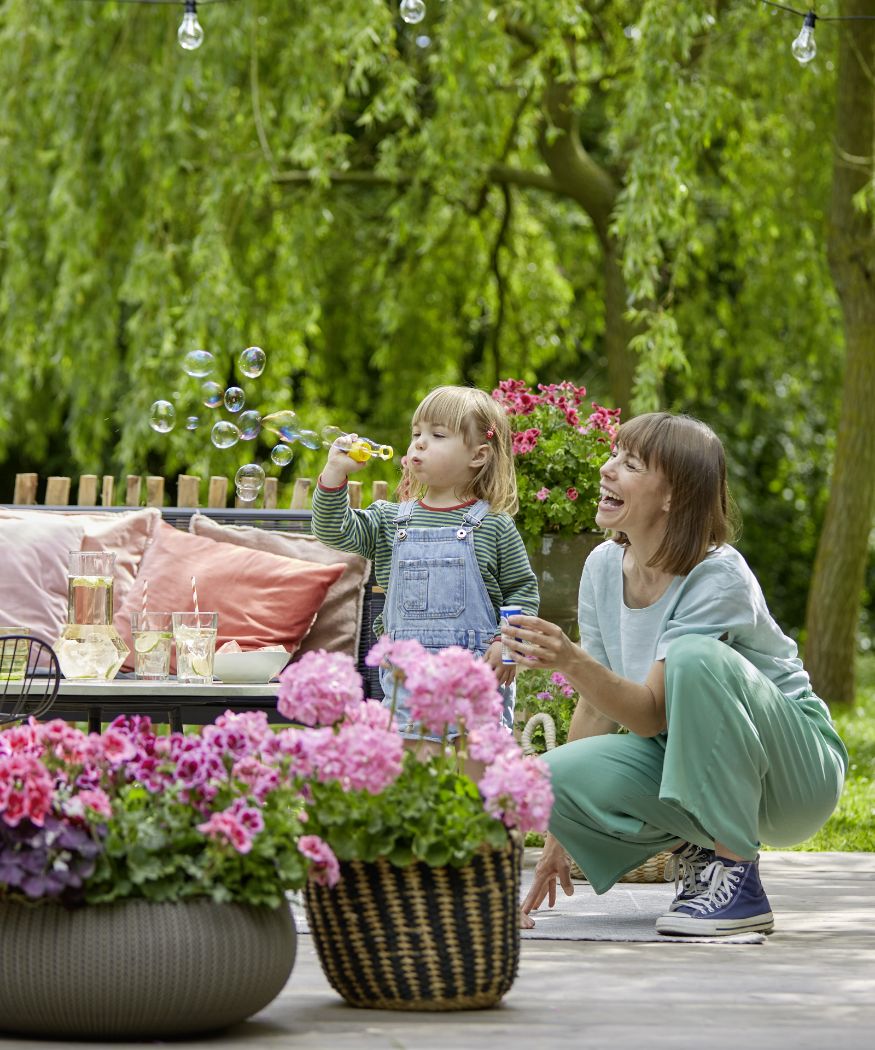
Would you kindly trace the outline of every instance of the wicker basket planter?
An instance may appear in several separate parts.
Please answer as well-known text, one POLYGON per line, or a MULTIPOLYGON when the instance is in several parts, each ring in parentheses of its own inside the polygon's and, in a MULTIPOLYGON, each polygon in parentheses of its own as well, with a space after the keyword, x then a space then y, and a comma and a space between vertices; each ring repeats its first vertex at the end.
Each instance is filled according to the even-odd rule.
POLYGON ((350 1005, 367 1008, 444 1011, 493 1007, 511 987, 518 969, 520 946, 518 919, 522 842, 517 836, 505 849, 479 852, 465 867, 432 868, 420 861, 399 869, 382 858, 372 863, 357 861, 341 863, 341 881, 332 889, 309 882, 306 892, 307 915, 323 970, 332 986, 350 1005))
POLYGON ((34 1036, 106 1039, 153 1039, 183 1036, 236 1024, 262 1009, 282 990, 293 967, 297 937, 289 907, 272 909, 199 900, 176 903, 153 903, 142 900, 128 900, 106 905, 93 905, 70 911, 51 903, 33 905, 0 900, 0 1030, 34 1036))

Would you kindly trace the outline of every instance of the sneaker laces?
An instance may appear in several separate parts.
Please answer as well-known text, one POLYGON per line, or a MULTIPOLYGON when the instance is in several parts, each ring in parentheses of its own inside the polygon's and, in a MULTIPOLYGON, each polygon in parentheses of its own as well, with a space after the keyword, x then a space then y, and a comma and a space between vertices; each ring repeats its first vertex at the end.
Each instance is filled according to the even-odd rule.
POLYGON ((725 906, 731 900, 744 872, 744 864, 729 866, 722 863, 719 859, 715 860, 706 866, 701 875, 701 881, 708 884, 707 888, 697 896, 684 902, 684 908, 704 913, 709 913, 725 906))
POLYGON ((664 878, 666 882, 674 881, 675 896, 679 896, 679 886, 683 894, 693 897, 702 892, 702 885, 705 881, 703 874, 712 862, 712 858, 710 852, 692 843, 688 843, 683 849, 672 853, 665 866, 664 878))

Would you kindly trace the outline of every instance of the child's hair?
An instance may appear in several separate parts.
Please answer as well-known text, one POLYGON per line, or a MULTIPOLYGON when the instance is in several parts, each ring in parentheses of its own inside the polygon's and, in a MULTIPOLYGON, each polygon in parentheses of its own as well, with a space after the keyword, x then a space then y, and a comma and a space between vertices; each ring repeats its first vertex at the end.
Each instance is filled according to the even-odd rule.
MULTIPOLYGON (((472 452, 482 445, 486 445, 490 453, 461 496, 489 501, 491 512, 514 515, 518 509, 517 483, 513 459, 511 430, 505 409, 487 393, 476 388, 459 386, 442 386, 431 391, 418 406, 412 418, 412 427, 423 421, 435 426, 443 426, 455 433, 460 433, 472 452)), ((397 494, 401 501, 421 496, 424 491, 408 468, 404 466, 397 494)))

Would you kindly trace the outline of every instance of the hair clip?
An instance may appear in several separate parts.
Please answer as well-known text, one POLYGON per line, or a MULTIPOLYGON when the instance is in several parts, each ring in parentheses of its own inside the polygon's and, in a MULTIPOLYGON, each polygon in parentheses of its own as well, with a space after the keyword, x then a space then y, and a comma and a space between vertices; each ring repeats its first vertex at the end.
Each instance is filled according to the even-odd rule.
POLYGON ((485 436, 487 440, 492 440, 495 434, 495 426, 491 426, 485 431, 485 436))

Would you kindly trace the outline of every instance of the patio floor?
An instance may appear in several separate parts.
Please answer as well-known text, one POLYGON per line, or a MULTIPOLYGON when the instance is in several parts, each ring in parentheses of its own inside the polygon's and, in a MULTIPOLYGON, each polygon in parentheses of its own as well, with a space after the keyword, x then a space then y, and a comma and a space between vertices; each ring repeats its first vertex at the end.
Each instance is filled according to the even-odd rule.
MULTIPOLYGON (((348 1048, 410 1048, 414 1050, 536 1050, 558 1048, 609 1050, 676 1050, 689 1047, 804 1050, 827 1047, 855 1050, 875 1046, 875 854, 766 852, 761 861, 762 876, 776 917, 776 931, 764 945, 524 941, 519 977, 498 1009, 448 1014, 357 1010, 346 1006, 326 983, 309 936, 301 936, 295 969, 284 992, 257 1017, 226 1032, 177 1044, 186 1048, 225 1047, 241 1050, 341 1050, 348 1048)), ((84 1045, 0 1037, 1 1048, 84 1045)), ((527 863, 533 863, 534 851, 527 851, 527 863)), ((113 1043, 117 1047, 149 1045, 113 1043)))

